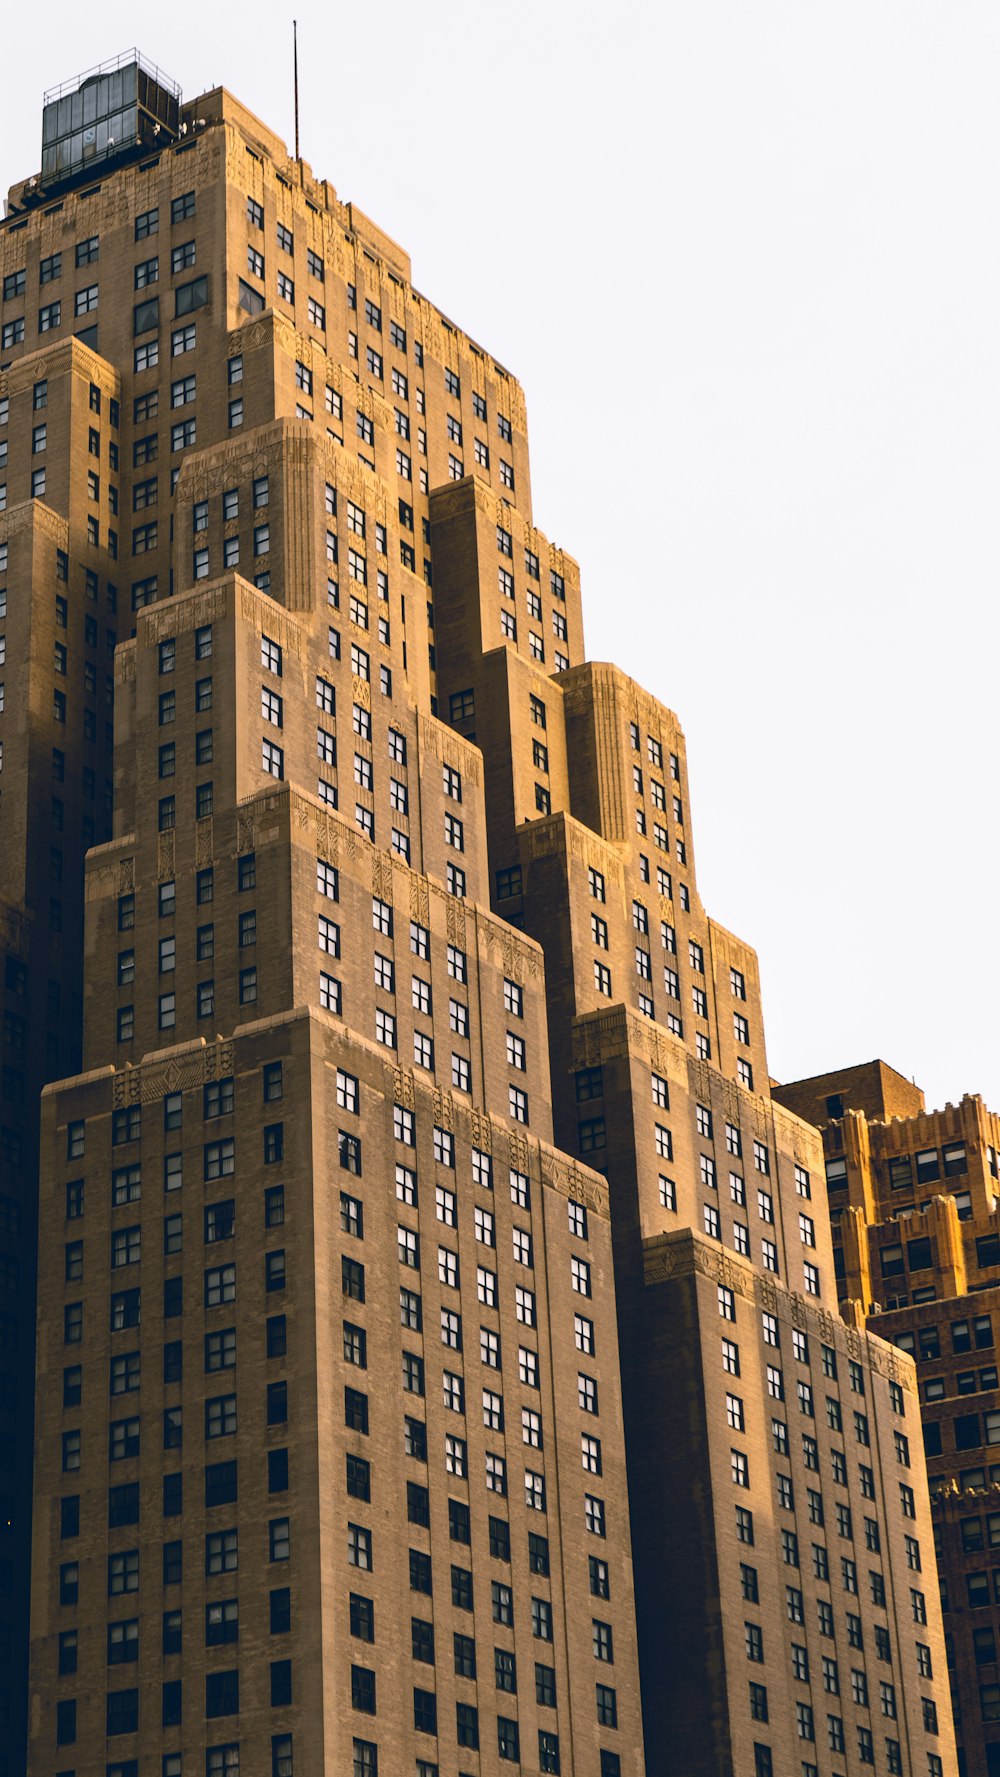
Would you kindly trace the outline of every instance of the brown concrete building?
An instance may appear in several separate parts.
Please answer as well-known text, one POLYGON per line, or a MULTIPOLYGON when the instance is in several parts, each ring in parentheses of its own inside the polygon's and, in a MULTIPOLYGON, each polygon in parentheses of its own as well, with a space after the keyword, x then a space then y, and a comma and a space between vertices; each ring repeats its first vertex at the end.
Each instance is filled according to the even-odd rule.
POLYGON ((109 484, 94 468, 93 440, 107 453, 119 423, 120 381, 109 365, 76 339, 67 339, 0 371, 0 656, 0 1408, 0 1772, 10 1734, 9 1772, 23 1770, 29 1575, 39 1096, 43 1083, 79 1069, 81 1054, 84 853, 111 834, 113 669, 119 622, 115 561, 108 555, 109 484), (100 514, 100 538, 88 536, 89 515, 100 514), (90 500, 89 477, 105 481, 90 500))
POLYGON ((922 1095, 879 1062, 774 1090, 777 1098, 796 1107, 806 1098, 814 1111, 830 1102, 821 1121, 839 1292, 842 1304, 916 1360, 961 1777, 995 1777, 1000 1770, 1000 1670, 996 1661, 1000 1622, 1000 1543, 1000 1405, 996 1345, 1000 1332, 1000 1223, 998 1219, 1000 1120, 975 1096, 937 1112, 925 1112, 922 1095), (892 1082, 883 1106, 872 1101, 873 1069, 892 1082))
POLYGON ((776 1098, 797 1115, 821 1128, 831 1121, 842 1118, 846 1107, 863 1112, 870 1122, 912 1117, 925 1110, 924 1095, 918 1087, 879 1059, 838 1072, 781 1085, 773 1082, 776 1098))
MULTIPOLYGON (((133 63, 52 101, 39 177, 14 187, 1 234, 5 376, 33 387, 59 355, 97 391, 101 424, 60 428, 68 510, 84 519, 71 566, 123 611, 114 667, 114 830, 86 859, 82 1069, 43 1094, 37 1404, 29 1770, 33 1777, 499 1776, 508 1769, 589 1777, 841 1777, 865 1771, 943 1777, 955 1767, 912 1363, 839 1314, 816 1130, 771 1100, 754 953, 706 917, 696 886, 683 735, 673 715, 611 666, 586 664, 577 565, 533 526, 523 396, 508 372, 413 289, 408 256, 222 90, 187 104, 133 63)), ((26 483, 7 513, 30 530, 48 491, 26 483)), ((24 467, 32 436, 10 408, 9 461, 24 467)))

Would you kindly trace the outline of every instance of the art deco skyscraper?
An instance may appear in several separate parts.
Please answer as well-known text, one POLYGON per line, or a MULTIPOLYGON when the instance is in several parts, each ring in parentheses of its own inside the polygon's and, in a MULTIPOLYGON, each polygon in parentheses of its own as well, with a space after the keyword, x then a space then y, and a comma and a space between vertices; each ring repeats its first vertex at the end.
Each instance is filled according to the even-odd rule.
MULTIPOLYGON (((121 636, 115 655, 114 836, 87 858, 83 1070, 43 1095, 40 1214, 51 1236, 40 1265, 30 1753, 32 1777, 334 1773, 497 1777, 510 1768, 598 1777, 896 1771, 943 1777, 953 1762, 911 1363, 839 1320, 816 1131, 770 1102, 754 957, 706 918, 695 885, 684 742, 674 717, 614 668, 585 664, 578 568, 533 526, 523 397, 509 373, 414 290, 407 255, 220 89, 185 105, 134 60, 58 97, 47 113, 42 179, 14 189, 3 241, 5 374, 32 390, 61 353, 87 399, 79 435, 61 427, 66 503, 84 522, 68 564, 74 644, 115 593, 121 636)), ((33 420, 10 410, 11 522, 28 508, 33 420)))
MULTIPOLYGON (((59 196, 7 224, 4 264, 18 259, 24 354, 9 374, 30 390, 58 350, 97 391, 63 472, 121 575, 128 639, 116 651, 115 838, 88 858, 84 1073, 46 1095, 43 1218, 56 1217, 58 1260, 42 1264, 30 1768, 39 1772, 413 1770, 641 1772, 641 1729, 606 1181, 552 1148, 542 961, 537 945, 489 912, 481 754, 436 718, 427 488, 474 462, 529 506, 523 402, 512 380, 415 295, 404 254, 288 157, 259 122, 219 91, 161 122, 156 154, 132 153, 95 183, 66 166, 59 196), (76 235, 87 225, 88 337, 54 347, 34 336, 36 284, 67 332, 79 307, 76 235)), ((109 105, 131 69, 97 77, 95 109, 109 105)), ((27 429, 10 413, 10 460, 27 460, 27 429)))

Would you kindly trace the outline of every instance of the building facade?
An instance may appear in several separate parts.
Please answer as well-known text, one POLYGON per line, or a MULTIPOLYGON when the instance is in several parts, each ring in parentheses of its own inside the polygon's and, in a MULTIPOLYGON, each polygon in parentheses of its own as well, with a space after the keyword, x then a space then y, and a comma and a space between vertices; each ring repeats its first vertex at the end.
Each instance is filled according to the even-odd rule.
POLYGON ((89 441, 117 409, 120 383, 109 365, 76 340, 67 339, 0 372, 0 849, 0 1597, 0 1769, 23 1770, 30 1554, 39 1098, 44 1083, 78 1070, 82 1056, 83 854, 112 834, 113 675, 119 616, 108 590, 113 584, 105 528, 97 544, 88 538, 88 485, 89 441))
POLYGON ((996 1344, 1000 1331, 1000 1234, 997 1217, 1000 1120, 972 1095, 935 1113, 924 1110, 923 1093, 877 1062, 841 1073, 776 1089, 783 1100, 822 1124, 839 1293, 844 1307, 855 1304, 871 1329, 913 1357, 917 1364, 953 1710, 961 1777, 995 1777, 1000 1770, 1000 1671, 997 1664, 1000 1607, 1000 1421, 996 1344), (879 1099, 875 1078, 889 1085, 879 1099))
MULTIPOLYGON (((95 604, 114 665, 113 832, 81 830, 81 1061, 42 1094, 39 1275, 29 1756, 31 1777, 302 1777, 303 1771, 498 1777, 504 1772, 839 1777, 868 1770, 942 1777, 955 1765, 912 1362, 840 1315, 817 1131, 770 1097, 755 956, 705 915, 696 887, 684 741, 676 717, 616 669, 585 662, 578 567, 533 525, 524 398, 510 374, 413 289, 408 256, 222 89, 184 105, 155 72, 127 62, 52 100, 40 179, 13 187, 1 242, 10 536, 66 534, 74 672, 86 692, 95 604), (34 394, 60 367, 68 415, 38 484, 34 394)), ((31 707, 40 770, 54 768, 59 669, 42 645, 31 707)), ((42 628, 67 597, 41 580, 8 577, 8 599, 42 628)))

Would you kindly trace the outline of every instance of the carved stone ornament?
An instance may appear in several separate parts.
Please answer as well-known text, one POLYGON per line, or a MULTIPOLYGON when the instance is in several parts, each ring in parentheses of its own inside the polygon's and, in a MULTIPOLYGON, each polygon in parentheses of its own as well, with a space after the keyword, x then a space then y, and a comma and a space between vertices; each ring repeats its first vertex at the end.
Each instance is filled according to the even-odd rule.
POLYGON ((213 1043, 196 1042, 162 1060, 147 1061, 138 1065, 127 1064, 115 1072, 112 1081, 112 1100, 116 1109, 131 1104, 150 1104, 159 1102, 166 1094, 200 1088, 206 1082, 230 1076, 234 1070, 234 1045, 232 1040, 217 1037, 213 1043))
POLYGON ((430 922, 429 897, 427 880, 412 872, 409 879, 410 891, 410 917, 427 928, 430 922))
POLYGON ((473 1108, 470 1114, 470 1128, 472 1144, 483 1152, 492 1154, 493 1132, 492 1121, 488 1114, 480 1110, 473 1108))
POLYGON ((113 864, 110 860, 99 864, 89 860, 85 880, 85 900, 89 902, 114 895, 116 890, 116 876, 113 864))
POLYGON ((757 1277, 756 1295, 761 1308, 765 1311, 773 1314, 777 1314, 779 1303, 778 1288, 772 1277, 759 1273, 757 1277))
POLYGON ((418 731, 421 754, 428 754, 439 762, 451 764, 472 782, 478 786, 481 776, 481 755, 476 745, 464 741, 460 736, 437 719, 418 712, 418 731))
POLYGON ((227 350, 229 356, 237 356, 250 351, 257 351, 265 342, 271 333, 270 318, 266 320, 253 320, 230 332, 228 337, 227 350))
POLYGON ((336 864, 340 856, 339 829, 335 824, 320 816, 317 820, 315 840, 317 856, 325 862, 336 864))
POLYGON ((257 832, 255 815, 253 809, 242 809, 238 811, 237 824, 237 849, 239 853, 244 853, 255 849, 257 832))
POLYGON ((463 950, 466 946, 466 918, 464 902, 449 895, 446 900, 446 921, 448 942, 463 950))
POLYGON ((599 1032, 589 1023, 575 1023, 572 1030, 572 1067, 573 1071, 600 1065, 602 1053, 599 1032))
POLYGON ((206 1077, 227 1077, 233 1074, 234 1068, 234 1046, 231 1040, 218 1041, 215 1047, 215 1052, 217 1071, 215 1075, 210 1074, 206 1077))
POLYGON ((395 1102, 407 1109, 413 1110, 415 1106, 415 1085, 414 1076, 411 1070, 397 1066, 391 1069, 392 1087, 395 1102))
POLYGON ((175 834, 173 830, 158 833, 157 874, 159 882, 169 881, 175 878, 175 834))
POLYGON ((169 1094, 199 1088, 209 1076, 206 1069, 206 1050, 201 1048, 182 1055, 172 1056, 164 1062, 150 1062, 132 1070, 139 1086, 141 1102, 152 1103, 169 1094))
POLYGON ((507 1133, 508 1143, 509 1163, 511 1168, 522 1173, 528 1173, 528 1147, 527 1138, 516 1130, 508 1129, 507 1133))
POLYGON ((526 432, 527 425, 525 396, 519 383, 508 380, 508 387, 510 391, 510 418, 513 426, 522 433, 526 432))
POLYGON ((372 892, 378 899, 391 903, 393 899, 393 875, 391 858, 388 853, 375 848, 372 857, 372 892))
POLYGON ((454 1129, 454 1118, 455 1108, 451 1093, 440 1087, 435 1087, 433 1093, 433 1110, 435 1125, 451 1133, 454 1129))
MULTIPOLYGON (((293 422, 282 420, 273 426, 261 429, 248 436, 217 445, 186 459, 182 467, 178 488, 185 497, 193 500, 212 496, 239 479, 250 480, 269 473, 280 466, 287 443, 286 430, 293 422)), ((224 527, 226 536, 236 535, 239 520, 229 520, 224 527)))
POLYGON ((621 893, 624 885, 624 861, 622 853, 612 844, 571 818, 566 819, 566 830, 568 834, 570 855, 588 866, 596 866, 621 893))
POLYGON ((766 1144, 770 1143, 773 1135, 773 1126, 768 1114, 768 1104, 757 1096, 748 1094, 746 1096, 749 1101, 753 1134, 754 1138, 766 1144))
POLYGON ((220 583, 203 592, 188 595, 147 607, 138 614, 140 632, 146 645, 152 647, 164 638, 177 636, 224 619, 228 612, 230 587, 227 583, 220 583))
POLYGON ((690 1056, 688 1063, 688 1074, 689 1086, 692 1096, 705 1103, 710 1099, 712 1088, 712 1071, 704 1061, 690 1056))
POLYGON ((541 1175, 543 1185, 556 1191, 569 1200, 581 1203, 589 1210, 606 1219, 610 1219, 610 1197, 606 1182, 597 1175, 585 1171, 571 1159, 542 1147, 541 1152, 541 1175))
POLYGON ((500 939, 501 958, 504 974, 510 979, 521 985, 524 980, 523 955, 521 948, 515 941, 511 929, 505 927, 499 935, 500 939))

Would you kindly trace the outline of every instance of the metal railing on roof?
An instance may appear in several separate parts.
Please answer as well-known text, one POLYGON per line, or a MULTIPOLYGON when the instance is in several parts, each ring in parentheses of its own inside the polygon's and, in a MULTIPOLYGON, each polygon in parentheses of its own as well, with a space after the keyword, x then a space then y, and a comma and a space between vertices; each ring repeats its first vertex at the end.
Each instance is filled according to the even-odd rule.
POLYGON ((123 68, 136 64, 161 87, 180 101, 182 94, 181 86, 145 57, 134 47, 113 57, 45 92, 42 103, 46 105, 78 90, 90 79, 116 72, 123 68))

